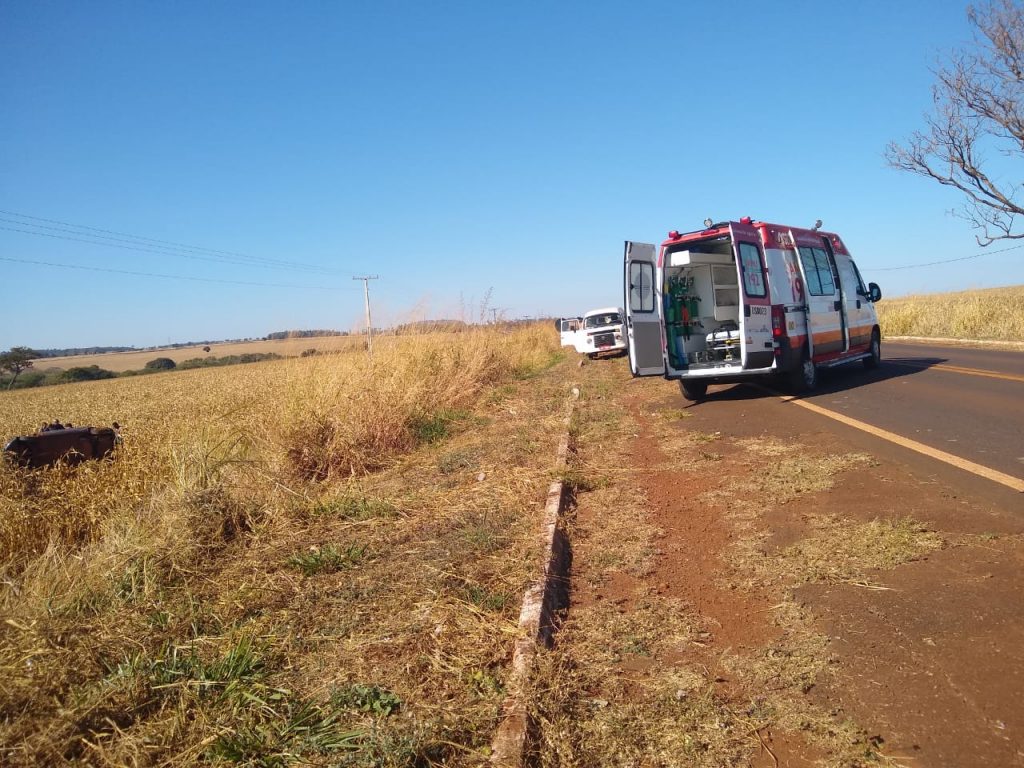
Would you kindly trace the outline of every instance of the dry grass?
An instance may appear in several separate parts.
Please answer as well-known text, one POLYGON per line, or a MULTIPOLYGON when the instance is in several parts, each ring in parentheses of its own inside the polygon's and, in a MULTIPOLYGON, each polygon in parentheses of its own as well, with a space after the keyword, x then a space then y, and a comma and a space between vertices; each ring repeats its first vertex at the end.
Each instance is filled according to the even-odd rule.
POLYGON ((1003 288, 981 289, 958 292, 887 298, 877 304, 880 324, 884 335, 989 340, 1016 342, 1024 341, 1024 285, 1003 288))
POLYGON ((12 765, 142 765, 211 763, 389 765, 482 763, 496 721, 519 596, 537 559, 535 530, 561 425, 556 407, 566 393, 567 365, 552 369, 557 339, 545 326, 506 334, 497 332, 421 338, 377 350, 372 366, 363 356, 312 358, 14 392, 4 395, 0 434, 23 432, 48 419, 125 424, 126 444, 114 461, 32 472, 0 467, 0 549, 3 553, 0 640, 0 762, 12 765))
POLYGON ((558 650, 541 656, 534 693, 535 716, 540 724, 541 743, 537 747, 535 759, 539 766, 721 766, 749 764, 756 714, 753 709, 731 707, 715 689, 714 676, 698 665, 672 660, 700 635, 700 619, 679 602, 638 592, 627 608, 607 603, 576 610, 560 638, 558 650))
POLYGON ((875 520, 860 524, 826 515, 815 523, 815 534, 783 550, 771 570, 774 577, 784 576, 791 584, 817 582, 864 582, 871 571, 887 570, 904 563, 917 560, 928 553, 943 547, 945 543, 942 538, 922 524, 910 518, 901 518, 894 520, 875 520))
POLYGON ((539 766, 720 766, 748 764, 754 740, 750 713, 742 707, 734 710, 716 690, 714 675, 687 655, 687 650, 707 633, 700 616, 682 601, 654 593, 643 582, 654 566, 662 531, 650 521, 645 497, 632 471, 621 471, 622 457, 629 452, 629 439, 641 429, 622 409, 621 364, 589 365, 574 426, 579 452, 573 457, 581 477, 591 481, 577 489, 577 508, 571 527, 574 593, 610 591, 607 599, 574 603, 558 636, 555 649, 541 654, 532 683, 531 712, 539 728, 532 761, 539 766))

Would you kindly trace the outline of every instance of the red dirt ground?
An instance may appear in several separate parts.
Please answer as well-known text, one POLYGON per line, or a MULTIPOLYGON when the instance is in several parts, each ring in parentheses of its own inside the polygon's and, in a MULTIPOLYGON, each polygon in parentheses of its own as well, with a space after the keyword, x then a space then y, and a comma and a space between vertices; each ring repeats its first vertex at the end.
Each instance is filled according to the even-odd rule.
MULTIPOLYGON (((767 527, 769 548, 783 548, 808 533, 807 514, 825 504, 829 513, 859 521, 910 516, 924 522, 950 543, 925 559, 871 574, 871 581, 889 589, 868 589, 848 584, 803 586, 794 591, 795 598, 815 617, 817 630, 829 637, 835 672, 810 691, 813 700, 854 721, 881 740, 881 752, 908 766, 1024 766, 1024 520, 1018 495, 967 493, 933 464, 767 396, 723 389, 723 395, 686 410, 692 417, 679 422, 679 429, 721 431, 720 445, 728 446, 731 438, 771 435, 821 453, 866 452, 877 458, 878 466, 845 473, 832 491, 777 507, 764 515, 759 524, 767 527)), ((643 580, 658 593, 680 597, 694 606, 712 628, 705 654, 709 667, 724 648, 762 648, 777 635, 769 614, 770 595, 719 588, 725 568, 722 556, 737 532, 719 510, 693 501, 701 489, 690 485, 681 493, 678 471, 639 472, 653 521, 665 531, 655 571, 643 580)), ((665 458, 647 417, 652 408, 677 409, 688 406, 667 383, 661 400, 628 396, 625 403, 641 428, 623 462, 634 468, 652 467, 665 458)), ((806 766, 823 757, 798 734, 764 733, 765 744, 755 766, 806 766)), ((602 585, 600 598, 624 599, 636 589, 636 579, 602 585)), ((743 472, 726 450, 717 472, 743 472)), ((728 695, 733 682, 723 679, 723 692, 728 695)))

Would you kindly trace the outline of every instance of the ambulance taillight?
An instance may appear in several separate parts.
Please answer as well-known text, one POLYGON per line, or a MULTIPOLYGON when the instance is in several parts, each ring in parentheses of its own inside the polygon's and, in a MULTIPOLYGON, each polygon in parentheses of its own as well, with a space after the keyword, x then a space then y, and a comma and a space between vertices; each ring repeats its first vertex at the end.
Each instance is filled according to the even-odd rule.
POLYGON ((781 353, 781 345, 777 342, 781 342, 786 336, 785 313, 783 305, 775 305, 771 307, 772 330, 773 340, 778 343, 774 344, 776 356, 781 353))

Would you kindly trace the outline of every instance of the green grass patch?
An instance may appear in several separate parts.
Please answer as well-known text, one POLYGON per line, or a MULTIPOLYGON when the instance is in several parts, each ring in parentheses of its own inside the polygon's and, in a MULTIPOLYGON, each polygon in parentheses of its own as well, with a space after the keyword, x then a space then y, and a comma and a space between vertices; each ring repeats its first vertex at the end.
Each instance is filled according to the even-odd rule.
POLYGON ((288 558, 287 563, 290 567, 300 571, 307 577, 323 573, 332 573, 352 567, 360 563, 367 553, 367 546, 354 543, 342 548, 330 543, 309 551, 296 553, 288 558))
POLYGON ((334 690, 331 695, 331 705, 339 709, 350 710, 370 714, 376 717, 388 717, 398 712, 401 708, 403 703, 400 697, 387 689, 377 685, 368 685, 356 683, 334 690))
POLYGON ((373 519, 390 519, 398 516, 398 508, 391 502, 384 498, 365 496, 347 496, 317 504, 312 511, 314 516, 333 517, 337 516, 352 521, 363 521, 373 519))
POLYGON ((437 461, 437 467, 439 472, 444 475, 450 475, 463 470, 474 469, 477 465, 476 452, 468 450, 459 450, 446 453, 439 457, 437 461))
POLYGON ((410 430, 418 444, 435 444, 447 438, 452 434, 454 425, 469 418, 469 412, 461 409, 443 409, 435 413, 414 417, 409 426, 410 430))

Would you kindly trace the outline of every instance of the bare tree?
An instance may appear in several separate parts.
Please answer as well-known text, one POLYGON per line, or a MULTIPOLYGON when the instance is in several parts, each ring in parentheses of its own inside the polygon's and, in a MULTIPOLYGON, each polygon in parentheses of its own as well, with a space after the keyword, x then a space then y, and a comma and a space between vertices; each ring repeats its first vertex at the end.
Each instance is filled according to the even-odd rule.
POLYGON ((1024 238, 1024 232, 1015 232, 1015 218, 1024 212, 1024 202, 1019 184, 1002 177, 990 159, 996 154, 1012 161, 1024 159, 1024 108, 1021 101, 1024 90, 1024 9, 1012 0, 993 0, 987 5, 967 8, 968 20, 976 32, 973 48, 952 53, 950 62, 938 69, 933 90, 934 112, 926 117, 926 130, 915 132, 905 144, 890 143, 885 154, 890 165, 920 175, 961 191, 967 197, 961 210, 956 212, 982 233, 976 237, 982 247, 998 240, 1024 238))

